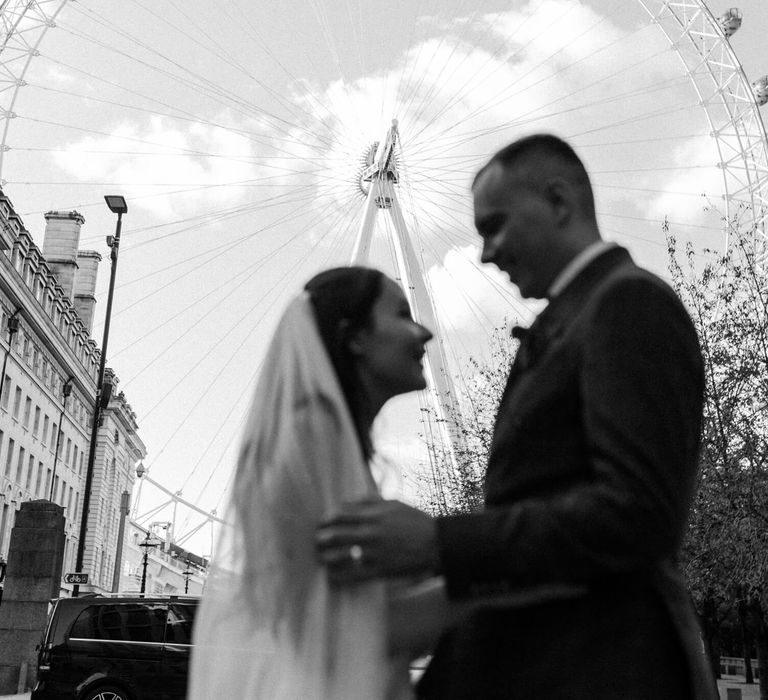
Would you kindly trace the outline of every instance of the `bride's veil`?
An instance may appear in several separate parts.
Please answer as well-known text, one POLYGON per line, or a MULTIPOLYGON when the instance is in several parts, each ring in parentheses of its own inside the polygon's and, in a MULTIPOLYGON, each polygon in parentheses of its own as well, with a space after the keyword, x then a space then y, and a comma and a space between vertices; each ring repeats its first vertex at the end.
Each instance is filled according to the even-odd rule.
POLYGON ((387 693, 385 594, 383 584, 375 583, 344 589, 331 588, 314 554, 315 527, 343 501, 375 497, 377 493, 335 373, 318 334, 309 295, 305 292, 290 304, 275 332, 258 382, 240 450, 229 507, 221 531, 195 626, 189 696, 193 700, 220 698, 249 698, 269 700, 383 700, 387 693))

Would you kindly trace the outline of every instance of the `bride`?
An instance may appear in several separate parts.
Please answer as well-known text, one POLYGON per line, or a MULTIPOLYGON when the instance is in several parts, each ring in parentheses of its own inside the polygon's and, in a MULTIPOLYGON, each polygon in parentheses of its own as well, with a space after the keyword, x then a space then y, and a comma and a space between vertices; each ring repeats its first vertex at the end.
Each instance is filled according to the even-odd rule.
MULTIPOLYGON (((431 332, 412 319, 407 300, 398 284, 374 269, 355 267, 331 269, 314 277, 286 310, 272 339, 255 393, 236 468, 227 525, 223 527, 195 628, 189 698, 193 700, 220 698, 280 700, 401 700, 412 697, 408 677, 408 659, 389 656, 388 584, 376 581, 349 588, 332 587, 317 560, 314 547, 315 528, 345 502, 379 498, 369 467, 373 452, 370 437, 372 421, 390 397, 426 387, 421 363, 431 332)), ((363 552, 352 546, 349 551, 349 567, 358 565, 363 552)))

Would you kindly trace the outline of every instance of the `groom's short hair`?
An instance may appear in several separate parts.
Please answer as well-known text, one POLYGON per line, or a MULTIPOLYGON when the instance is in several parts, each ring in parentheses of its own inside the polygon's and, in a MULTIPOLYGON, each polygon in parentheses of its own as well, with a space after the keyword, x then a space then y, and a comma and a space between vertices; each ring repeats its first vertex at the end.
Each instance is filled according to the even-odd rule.
POLYGON ((526 179, 534 188, 548 176, 554 174, 564 177, 581 192, 580 200, 584 213, 594 218, 595 214, 594 197, 589 176, 581 160, 574 150, 566 141, 552 134, 541 133, 528 136, 515 141, 497 152, 491 158, 477 173, 472 183, 473 190, 481 176, 491 167, 498 165, 507 170, 518 168, 526 175, 526 179))

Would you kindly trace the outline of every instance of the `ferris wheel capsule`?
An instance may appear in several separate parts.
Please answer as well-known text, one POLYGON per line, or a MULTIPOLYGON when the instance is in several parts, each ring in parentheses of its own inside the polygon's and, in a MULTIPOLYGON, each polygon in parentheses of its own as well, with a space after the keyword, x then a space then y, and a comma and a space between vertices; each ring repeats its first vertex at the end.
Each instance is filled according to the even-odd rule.
POLYGON ((758 106, 762 106, 768 103, 768 75, 765 75, 752 83, 752 86, 758 106))
POLYGON ((741 11, 737 8, 730 8, 719 17, 718 21, 725 37, 728 38, 734 34, 740 27, 742 23, 742 18, 741 11))

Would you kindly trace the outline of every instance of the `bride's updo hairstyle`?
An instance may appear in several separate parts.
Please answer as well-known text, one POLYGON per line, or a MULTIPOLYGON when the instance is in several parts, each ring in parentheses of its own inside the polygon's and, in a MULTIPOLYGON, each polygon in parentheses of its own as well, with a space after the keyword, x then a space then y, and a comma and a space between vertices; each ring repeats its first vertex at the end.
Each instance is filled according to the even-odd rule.
POLYGON ((309 293, 320 336, 338 378, 349 409, 366 459, 372 456, 372 444, 364 420, 367 398, 362 390, 355 366, 355 359, 349 348, 349 339, 358 330, 370 327, 372 309, 382 290, 384 275, 378 270, 357 266, 333 268, 320 273, 305 284, 305 290, 309 293))

